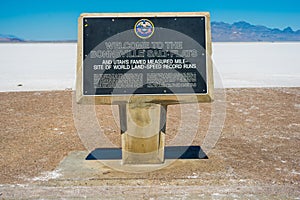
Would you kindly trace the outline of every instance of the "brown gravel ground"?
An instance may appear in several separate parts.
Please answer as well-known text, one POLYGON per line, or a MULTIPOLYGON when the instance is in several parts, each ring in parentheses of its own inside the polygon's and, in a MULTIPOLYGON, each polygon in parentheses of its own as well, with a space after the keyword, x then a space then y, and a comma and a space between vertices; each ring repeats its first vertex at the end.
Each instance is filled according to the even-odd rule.
MULTIPOLYGON (((209 159, 200 164, 192 164, 188 166, 171 167, 169 171, 163 170, 134 177, 127 175, 132 178, 142 178, 155 181, 151 184, 166 183, 170 185, 181 184, 179 179, 188 175, 198 177, 180 185, 201 185, 201 181, 209 185, 226 185, 233 181, 242 185, 247 183, 254 188, 258 185, 281 186, 288 188, 294 198, 300 198, 300 88, 253 88, 251 89, 226 89, 226 118, 221 137, 213 150, 208 154, 209 159)), ((24 184, 29 183, 30 178, 38 176, 43 172, 54 170, 62 159, 72 151, 85 150, 74 126, 72 107, 72 91, 49 91, 45 92, 4 92, 0 94, 0 185, 15 184, 24 184)), ((120 146, 120 138, 118 126, 113 120, 106 120, 112 118, 111 106, 96 106, 98 122, 103 126, 107 136, 116 146, 120 146)), ((201 125, 193 143, 195 145, 200 145, 207 131, 210 118, 211 104, 201 104, 200 121, 201 125)), ((168 111, 167 134, 167 143, 172 140, 173 135, 178 127, 178 112, 176 106, 170 106, 168 111)), ((123 173, 122 177, 128 176, 123 173)))

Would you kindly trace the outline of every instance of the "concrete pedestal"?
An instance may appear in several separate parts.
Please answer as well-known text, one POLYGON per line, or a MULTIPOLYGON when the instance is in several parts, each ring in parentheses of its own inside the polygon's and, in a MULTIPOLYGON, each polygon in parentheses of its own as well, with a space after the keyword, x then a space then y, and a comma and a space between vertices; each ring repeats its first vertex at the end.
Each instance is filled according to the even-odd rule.
POLYGON ((148 103, 131 103, 127 104, 119 105, 122 140, 122 164, 159 164, 164 163, 164 152, 165 138, 166 120, 167 106, 158 104, 148 103))

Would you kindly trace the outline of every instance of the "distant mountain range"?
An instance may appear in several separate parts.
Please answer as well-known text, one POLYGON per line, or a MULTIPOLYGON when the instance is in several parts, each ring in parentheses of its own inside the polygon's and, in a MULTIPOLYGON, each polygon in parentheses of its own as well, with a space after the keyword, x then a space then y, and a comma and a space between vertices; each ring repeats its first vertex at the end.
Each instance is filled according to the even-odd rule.
POLYGON ((276 28, 272 29, 265 26, 257 25, 252 25, 249 23, 242 21, 240 22, 236 22, 232 24, 221 22, 212 22, 211 24, 212 36, 212 40, 216 42, 244 42, 267 41, 271 42, 276 41, 300 41, 300 30, 294 31, 289 27, 282 30, 276 28))
MULTIPOLYGON (((294 31, 289 27, 282 30, 276 28, 272 29, 265 26, 259 25, 253 25, 247 22, 242 21, 236 22, 232 24, 221 22, 211 22, 212 40, 214 42, 249 42, 266 41, 270 42, 279 41, 300 41, 300 30, 294 31)), ((12 35, 8 35, 0 34, 0 42, 47 42, 45 41, 30 41, 24 40, 12 35)), ((47 41, 50 42, 76 42, 76 40, 66 41, 47 41)))
POLYGON ((10 35, 0 34, 0 42, 24 42, 25 40, 19 38, 13 35, 10 35))

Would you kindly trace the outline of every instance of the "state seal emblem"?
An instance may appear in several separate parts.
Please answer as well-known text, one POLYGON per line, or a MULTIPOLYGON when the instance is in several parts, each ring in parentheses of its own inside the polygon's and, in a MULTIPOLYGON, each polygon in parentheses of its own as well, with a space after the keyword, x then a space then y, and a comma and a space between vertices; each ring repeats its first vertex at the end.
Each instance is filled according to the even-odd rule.
POLYGON ((134 27, 135 34, 140 38, 145 39, 149 38, 153 35, 154 31, 154 25, 151 20, 145 19, 141 19, 137 21, 134 27))

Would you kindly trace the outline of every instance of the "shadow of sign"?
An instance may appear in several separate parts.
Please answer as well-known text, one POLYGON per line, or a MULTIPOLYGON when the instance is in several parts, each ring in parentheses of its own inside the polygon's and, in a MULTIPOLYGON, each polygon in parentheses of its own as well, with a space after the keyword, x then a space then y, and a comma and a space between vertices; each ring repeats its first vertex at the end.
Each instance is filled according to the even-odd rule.
MULTIPOLYGON (((169 146, 165 147, 165 159, 208 159, 208 157, 204 151, 202 150, 200 146, 169 146)), ((122 159, 122 152, 121 148, 97 148, 89 154, 86 158, 86 160, 115 160, 122 159)))

